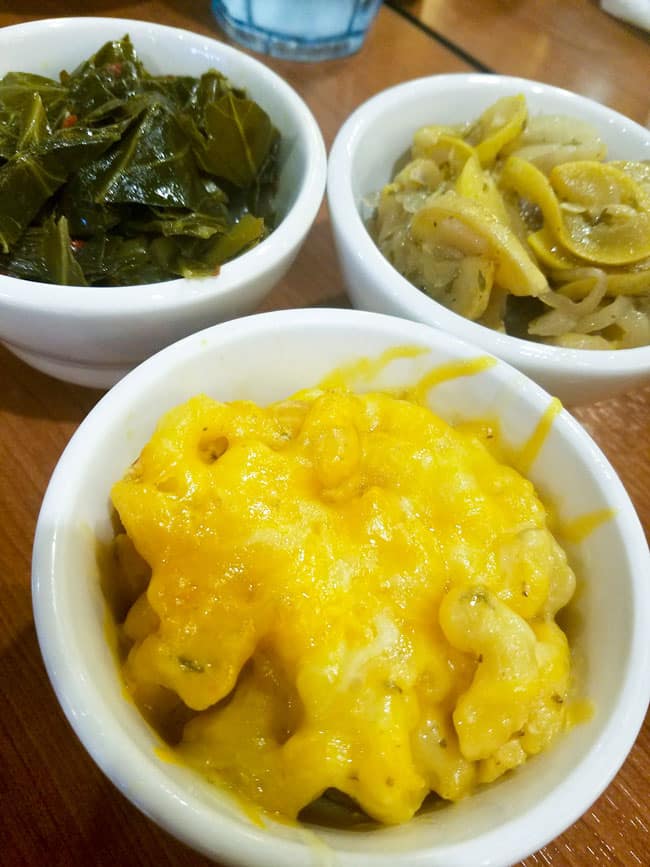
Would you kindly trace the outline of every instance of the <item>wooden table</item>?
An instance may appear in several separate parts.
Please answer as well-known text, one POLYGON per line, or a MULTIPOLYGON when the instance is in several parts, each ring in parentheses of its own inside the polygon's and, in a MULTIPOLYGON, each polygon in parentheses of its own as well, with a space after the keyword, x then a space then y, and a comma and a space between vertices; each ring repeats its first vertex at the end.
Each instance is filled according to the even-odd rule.
MULTIPOLYGON (((85 754, 62 715, 46 677, 36 641, 30 601, 30 555, 35 522, 47 481, 67 440, 102 394, 53 380, 33 371, 0 347, 0 694, 3 706, 0 715, 0 864, 50 867, 208 864, 148 821, 117 792, 85 754)), ((415 0, 383 8, 362 52, 351 58, 312 66, 268 60, 303 96, 317 116, 328 146, 345 117, 362 101, 387 86, 422 75, 475 69, 534 77, 575 90, 612 105, 642 123, 648 122, 650 53, 647 36, 605 15, 592 0, 415 0)), ((650 865, 650 725, 647 721, 622 771, 595 805, 568 832, 525 861, 525 865, 650 865)), ((575 414, 602 447, 622 477, 647 532, 650 527, 650 387, 628 395, 580 409, 575 414)), ((48 16, 93 14, 153 20, 220 37, 209 11, 209 0, 64 0, 21 0, 19 14, 0 4, 0 26, 48 16)), ((265 309, 344 302, 342 279, 335 258, 327 214, 323 208, 294 267, 263 305, 265 309)))

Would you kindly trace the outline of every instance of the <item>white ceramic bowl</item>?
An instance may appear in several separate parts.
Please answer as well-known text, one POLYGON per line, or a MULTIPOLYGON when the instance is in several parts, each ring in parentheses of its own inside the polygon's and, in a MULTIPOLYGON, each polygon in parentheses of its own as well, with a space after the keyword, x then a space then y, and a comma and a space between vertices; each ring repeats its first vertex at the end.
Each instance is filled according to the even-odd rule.
POLYGON ((260 62, 216 40, 182 30, 134 20, 87 17, 36 21, 0 29, 0 77, 9 71, 28 71, 56 78, 61 69, 73 69, 109 39, 118 39, 128 32, 145 67, 153 74, 200 74, 213 66, 229 77, 233 83, 244 88, 265 109, 283 136, 280 154, 281 171, 275 203, 281 221, 273 233, 255 248, 224 266, 217 277, 183 279, 134 287, 82 287, 54 286, 0 275, 0 341, 27 363, 53 376, 80 384, 108 388, 144 358, 181 337, 212 324, 252 311, 287 271, 304 240, 321 204, 325 187, 326 155, 323 140, 315 119, 303 101, 285 81, 260 62))
POLYGON ((397 159, 408 151, 415 131, 428 123, 458 123, 474 119, 490 104, 502 96, 523 93, 532 114, 564 114, 587 120, 599 130, 612 159, 650 160, 650 131, 606 107, 569 91, 519 78, 477 74, 451 74, 413 80, 382 92, 359 107, 340 129, 330 153, 328 174, 328 201, 334 236, 349 295, 355 307, 404 317, 439 327, 513 364, 567 404, 589 403, 650 380, 650 346, 618 351, 572 350, 544 345, 494 332, 453 312, 424 294, 398 273, 377 248, 363 223, 368 214, 367 196, 380 190, 392 177, 397 159))
MULTIPOLYGON (((315 383, 334 368, 361 356, 375 357, 391 346, 416 345, 427 349, 422 356, 396 361, 365 387, 411 384, 430 368, 450 360, 476 357, 480 352, 445 333, 407 320, 356 311, 302 310, 264 314, 217 325, 174 344, 142 364, 106 394, 74 434, 51 479, 38 522, 33 555, 33 598, 38 636, 49 675, 68 720, 95 761, 131 801, 170 832, 202 852, 227 863, 257 867, 299 867, 329 863, 338 867, 490 867, 509 864, 535 851, 575 821, 601 793, 624 761, 642 722, 650 691, 650 555, 638 520, 618 477, 594 443, 565 410, 556 419, 529 476, 566 520, 600 508, 613 508, 616 515, 568 551, 583 586, 575 602, 577 629, 571 636, 576 656, 584 660, 579 689, 596 704, 593 719, 570 730, 548 751, 477 795, 401 826, 366 832, 305 829, 268 821, 263 829, 252 824, 234 802, 187 769, 161 760, 155 753, 158 740, 123 693, 115 660, 105 640, 103 603, 96 560, 96 540, 111 540, 109 489, 141 451, 162 412, 201 391, 221 400, 245 398, 266 404, 315 383)), ((481 373, 443 383, 430 392, 430 405, 448 419, 497 416, 512 445, 524 444, 550 401, 549 395, 515 369, 501 362, 481 373)))

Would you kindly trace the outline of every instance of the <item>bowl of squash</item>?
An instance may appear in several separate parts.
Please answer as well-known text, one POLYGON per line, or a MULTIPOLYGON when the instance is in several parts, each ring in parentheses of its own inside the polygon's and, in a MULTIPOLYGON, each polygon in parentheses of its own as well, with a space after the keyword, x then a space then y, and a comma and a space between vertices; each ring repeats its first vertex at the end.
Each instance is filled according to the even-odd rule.
POLYGON ((650 131, 605 106, 569 91, 521 78, 475 74, 450 74, 406 82, 374 96, 355 111, 340 130, 329 157, 328 200, 336 244, 350 298, 356 307, 402 316, 442 328, 508 361, 569 404, 591 402, 646 382, 650 376, 650 131))
POLYGON ((323 140, 313 115, 293 89, 266 66, 232 47, 202 35, 142 21, 86 17, 36 21, 0 29, 0 115, 3 130, 0 146, 0 341, 30 365, 59 378, 87 386, 108 387, 148 355, 179 338, 216 322, 252 311, 289 268, 317 213, 324 192, 326 161, 323 140))

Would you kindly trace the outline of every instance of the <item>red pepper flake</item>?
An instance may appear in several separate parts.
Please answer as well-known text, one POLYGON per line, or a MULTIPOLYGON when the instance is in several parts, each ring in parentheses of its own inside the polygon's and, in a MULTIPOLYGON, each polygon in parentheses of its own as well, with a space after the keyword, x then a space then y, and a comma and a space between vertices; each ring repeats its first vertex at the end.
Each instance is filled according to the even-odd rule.
POLYGON ((70 243, 70 247, 71 247, 73 251, 77 251, 81 249, 86 245, 86 241, 79 239, 72 239, 70 243))
POLYGON ((110 73, 116 77, 121 76, 123 68, 122 63, 118 62, 114 63, 108 64, 107 63, 106 68, 110 73))
POLYGON ((76 114, 67 114, 63 121, 62 126, 64 128, 69 128, 77 124, 78 118, 76 114))

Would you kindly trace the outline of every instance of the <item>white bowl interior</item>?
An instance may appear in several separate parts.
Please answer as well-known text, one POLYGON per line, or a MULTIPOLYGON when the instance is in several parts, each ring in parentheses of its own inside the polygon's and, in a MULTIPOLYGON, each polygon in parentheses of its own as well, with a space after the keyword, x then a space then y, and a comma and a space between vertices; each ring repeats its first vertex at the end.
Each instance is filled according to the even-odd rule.
MULTIPOLYGON (((582 585, 573 607, 578 626, 571 637, 579 666, 580 692, 595 702, 594 718, 570 731, 548 752, 472 798, 401 826, 367 833, 302 829, 268 821, 264 830, 253 825, 234 802, 190 772, 156 756, 158 740, 123 694, 115 660, 105 640, 105 608, 99 587, 96 544, 111 539, 109 489, 139 453, 163 411, 202 391, 221 400, 249 398, 265 404, 316 382, 335 367, 361 356, 375 357, 390 346, 412 344, 427 348, 425 355, 393 362, 376 380, 358 387, 411 384, 432 367, 451 359, 475 357, 481 353, 427 327, 397 319, 352 311, 318 310, 268 314, 222 324, 181 341, 139 367, 109 393, 81 425, 57 466, 41 510, 34 547, 33 588, 37 630, 48 671, 68 718, 96 762, 134 803, 180 838, 204 852, 237 864, 291 867, 313 862, 347 865, 506 865, 544 845, 586 810, 621 765, 639 728, 650 691, 647 635, 650 629, 649 558, 642 531, 623 487, 598 449, 566 412, 557 418, 529 475, 564 520, 601 508, 614 508, 616 515, 569 551, 582 585), (324 845, 337 853, 334 861, 318 861, 324 845)), ((430 405, 448 419, 497 416, 512 445, 525 443, 551 398, 518 372, 500 362, 487 371, 441 384, 430 392, 430 405)))
POLYGON ((421 292, 398 273, 382 255, 364 226, 372 211, 372 197, 394 176, 396 163, 409 151, 415 131, 431 123, 452 124, 474 120, 493 102, 504 96, 524 93, 531 114, 563 114, 593 123, 607 146, 609 159, 650 160, 650 131, 610 109, 584 97, 556 87, 509 76, 473 74, 449 74, 409 81, 380 93, 358 108, 348 119, 337 137, 329 161, 328 195, 336 241, 354 306, 407 317, 439 327, 495 354, 518 367, 567 402, 578 403, 602 397, 607 393, 650 379, 650 348, 606 352, 560 349, 500 334, 454 313, 421 292))

